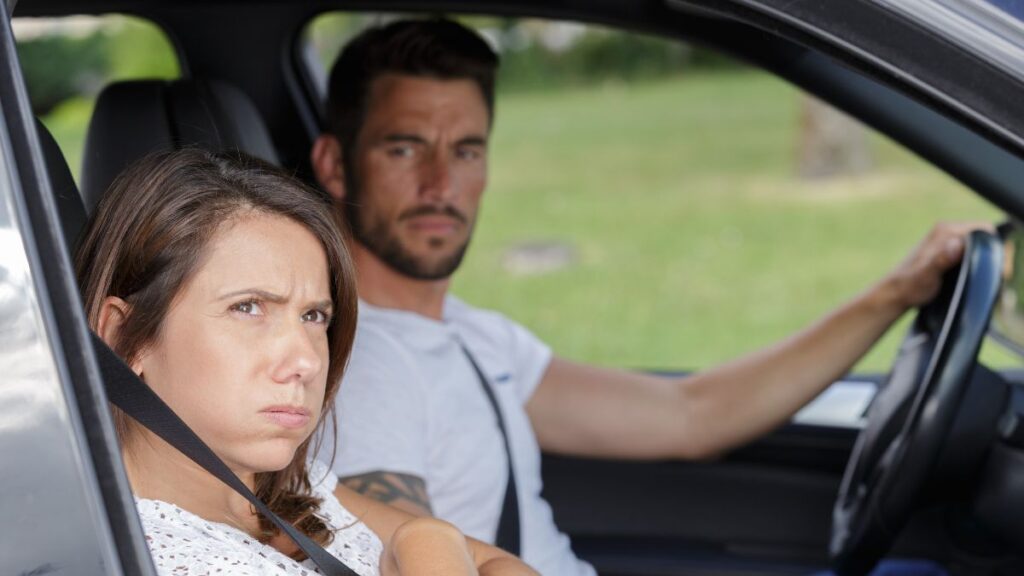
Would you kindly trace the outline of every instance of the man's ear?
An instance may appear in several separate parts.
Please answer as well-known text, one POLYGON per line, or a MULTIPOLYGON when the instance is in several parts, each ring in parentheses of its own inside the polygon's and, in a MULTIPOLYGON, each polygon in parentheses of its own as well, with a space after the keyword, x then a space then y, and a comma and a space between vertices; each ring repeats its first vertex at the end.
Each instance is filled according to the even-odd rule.
POLYGON ((311 152, 311 164, 315 175, 322 188, 327 191, 336 202, 342 201, 345 196, 345 183, 341 144, 336 137, 325 132, 319 136, 314 143, 311 152))
MULTIPOLYGON (((130 309, 129 304, 119 297, 109 296, 102 302, 97 323, 97 333, 104 342, 112 349, 116 349, 121 329, 130 309)), ((141 376, 142 370, 141 353, 133 362, 131 366, 132 370, 141 376)))

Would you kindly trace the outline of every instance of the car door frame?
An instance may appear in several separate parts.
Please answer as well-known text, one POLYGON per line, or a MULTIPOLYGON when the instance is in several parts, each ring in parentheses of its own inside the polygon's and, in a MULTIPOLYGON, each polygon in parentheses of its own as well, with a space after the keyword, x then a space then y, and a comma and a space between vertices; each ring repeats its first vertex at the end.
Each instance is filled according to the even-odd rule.
MULTIPOLYGON (((46 166, 19 63, 8 10, 0 14, 0 136, 7 186, 0 186, 0 220, 9 233, 4 249, 6 260, 25 264, 22 270, 3 269, 2 288, 16 290, 17 305, 30 317, 17 337, 30 339, 18 358, 9 358, 5 373, 18 372, 30 361, 39 364, 27 378, 16 381, 5 410, 24 415, 18 426, 0 425, 0 432, 16 453, 5 453, 6 467, 16 482, 0 504, 7 526, 4 537, 4 573, 29 574, 70 571, 85 575, 155 575, 127 479, 87 327, 46 166), (78 537, 65 540, 54 535, 71 533, 78 537)), ((0 329, 10 344, 14 336, 11 331, 0 329)))

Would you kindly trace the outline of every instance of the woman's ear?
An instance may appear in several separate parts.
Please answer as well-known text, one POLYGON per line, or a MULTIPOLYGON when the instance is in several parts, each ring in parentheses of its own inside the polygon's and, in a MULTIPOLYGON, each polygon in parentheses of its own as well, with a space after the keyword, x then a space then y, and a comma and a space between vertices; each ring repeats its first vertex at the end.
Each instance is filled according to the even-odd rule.
MULTIPOLYGON (((109 296, 102 301, 97 324, 97 333, 104 342, 112 349, 116 349, 122 327, 130 310, 129 304, 119 297, 109 296)), ((135 373, 142 376, 141 355, 136 355, 137 357, 130 366, 135 373)))
POLYGON ((341 202, 345 196, 345 183, 341 144, 336 137, 330 134, 325 133, 320 135, 314 143, 310 155, 311 164, 316 178, 325 191, 337 202, 341 202))

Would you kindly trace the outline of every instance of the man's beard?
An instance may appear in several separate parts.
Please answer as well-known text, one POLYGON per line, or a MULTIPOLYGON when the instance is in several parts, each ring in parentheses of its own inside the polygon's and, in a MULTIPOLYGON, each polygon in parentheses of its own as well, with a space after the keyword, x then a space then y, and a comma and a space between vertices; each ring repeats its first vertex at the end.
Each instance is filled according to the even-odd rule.
MULTIPOLYGON (((467 249, 472 230, 471 226, 465 241, 446 257, 431 262, 426 258, 415 256, 404 247, 389 222, 383 219, 370 220, 373 215, 365 215, 362 210, 364 206, 360 200, 360 194, 356 193, 344 201, 344 210, 354 238, 393 270, 408 277, 419 280, 438 280, 447 278, 459 267, 467 249)), ((446 215, 457 220, 466 226, 470 226, 465 215, 450 206, 439 207, 422 206, 401 214, 399 220, 415 216, 430 214, 446 215)), ((440 247, 444 240, 432 239, 430 243, 432 247, 440 247)), ((351 186, 353 192, 359 189, 351 186)))

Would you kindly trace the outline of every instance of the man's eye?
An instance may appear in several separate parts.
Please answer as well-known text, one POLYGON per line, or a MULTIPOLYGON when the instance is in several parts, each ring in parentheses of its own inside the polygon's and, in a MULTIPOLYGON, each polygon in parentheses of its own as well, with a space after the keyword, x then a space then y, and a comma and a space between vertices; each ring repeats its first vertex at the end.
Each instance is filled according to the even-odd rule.
POLYGON ((456 157, 463 160, 475 160, 481 158, 483 155, 483 151, 477 148, 458 148, 456 151, 456 157))
POLYGON ((256 300, 249 300, 234 304, 231 308, 232 311, 245 315, 254 316, 258 316, 264 314, 261 305, 256 300))
POLYGON ((311 310, 302 315, 302 320, 305 322, 311 322, 321 324, 328 324, 330 319, 329 315, 325 312, 321 310, 311 310))
POLYGON ((388 155, 392 157, 399 158, 405 158, 412 157, 414 153, 414 149, 410 146, 396 146, 388 149, 388 155))

